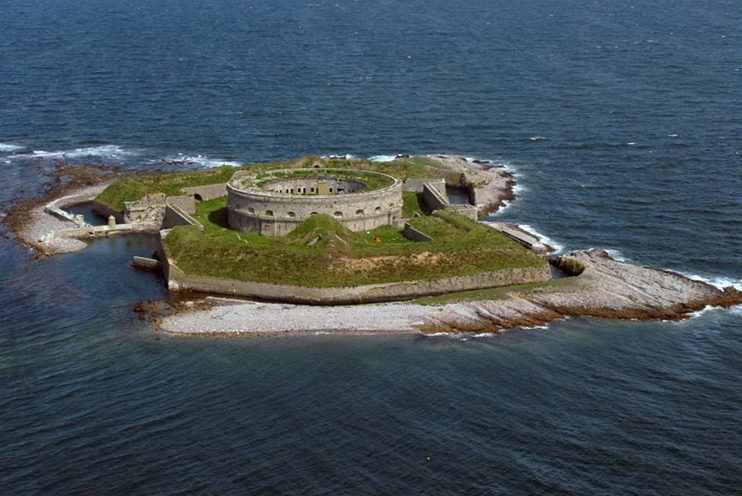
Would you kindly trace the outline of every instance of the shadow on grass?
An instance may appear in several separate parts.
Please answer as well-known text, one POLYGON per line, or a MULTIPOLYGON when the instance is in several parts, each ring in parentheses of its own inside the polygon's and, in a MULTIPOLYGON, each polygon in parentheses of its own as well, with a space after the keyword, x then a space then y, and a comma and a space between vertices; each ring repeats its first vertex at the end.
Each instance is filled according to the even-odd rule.
POLYGON ((229 229, 228 216, 228 212, 227 207, 223 207, 213 211, 208 214, 208 220, 213 224, 220 227, 225 229, 229 229))

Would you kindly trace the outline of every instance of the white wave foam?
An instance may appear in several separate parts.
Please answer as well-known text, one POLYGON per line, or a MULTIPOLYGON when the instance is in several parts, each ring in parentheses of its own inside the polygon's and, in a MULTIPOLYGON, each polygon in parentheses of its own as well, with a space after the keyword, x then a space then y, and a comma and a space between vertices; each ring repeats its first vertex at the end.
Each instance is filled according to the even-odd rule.
POLYGON ((532 141, 541 141, 549 139, 543 136, 534 136, 532 137, 527 138, 532 141))
POLYGON ((117 145, 103 145, 94 147, 86 147, 63 151, 53 151, 35 150, 30 154, 18 154, 12 158, 48 158, 52 159, 59 158, 70 158, 74 159, 79 158, 95 157, 113 159, 118 159, 132 156, 138 154, 135 150, 123 148, 117 145))
POLYGON ((24 148, 23 146, 7 143, 0 143, 0 152, 11 152, 23 149, 24 148))
POLYGON ((188 164, 193 164, 207 168, 212 168, 224 165, 231 166, 238 166, 243 165, 238 162, 223 160, 210 157, 203 155, 188 155, 181 153, 175 155, 167 156, 163 160, 167 162, 180 162, 188 164))
POLYGON ((717 288, 718 289, 722 290, 727 287, 731 286, 738 290, 742 291, 742 280, 735 280, 731 278, 719 276, 715 277, 706 277, 698 275, 693 274, 681 273, 682 274, 690 279, 706 283, 717 288))
POLYGON ((626 143, 627 145, 631 146, 636 145, 636 142, 630 142, 626 143))
POLYGON ((352 160, 356 158, 354 155, 350 154, 338 155, 333 155, 335 154, 331 155, 324 155, 320 158, 327 159, 339 159, 352 160))
POLYGON ((679 135, 677 134, 670 134, 666 136, 670 137, 676 137, 679 135))
POLYGON ((369 158, 370 161, 377 162, 390 162, 396 159, 396 156, 392 155, 377 155, 369 158))
POLYGON ((541 242, 550 246, 555 249, 554 253, 558 253, 565 249, 563 245, 543 234, 539 232, 531 226, 527 224, 518 224, 519 228, 538 238, 541 242))
POLYGON ((702 309, 698 311, 693 312, 689 314, 691 319, 696 318, 697 318, 710 311, 717 309, 717 308, 707 305, 702 309))
POLYGON ((627 259, 620 251, 612 249, 606 249, 605 251, 615 260, 620 262, 624 262, 628 261, 628 257, 627 259))

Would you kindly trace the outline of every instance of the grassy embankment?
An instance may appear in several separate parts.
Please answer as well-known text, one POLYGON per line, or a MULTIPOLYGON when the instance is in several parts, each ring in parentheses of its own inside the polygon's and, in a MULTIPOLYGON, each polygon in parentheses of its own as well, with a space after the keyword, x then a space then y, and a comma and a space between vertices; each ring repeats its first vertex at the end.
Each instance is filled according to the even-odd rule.
MULTIPOLYGON (((435 238, 431 242, 415 243, 403 237, 399 229, 387 226, 368 232, 353 233, 333 219, 323 215, 311 216, 285 238, 264 237, 256 234, 238 233, 228 229, 225 198, 198 203, 196 217, 204 226, 203 232, 191 226, 180 226, 173 229, 164 241, 168 255, 186 273, 242 280, 320 287, 338 287, 411 280, 429 280, 460 275, 468 275, 510 268, 542 265, 547 262, 495 230, 458 215, 442 212, 437 215, 408 219, 415 227, 435 238)), ((405 195, 407 211, 419 208, 416 195, 405 195)))
POLYGON ((404 181, 407 178, 443 177, 451 173, 447 167, 428 157, 414 157, 383 163, 360 160, 322 159, 315 156, 309 156, 293 161, 265 163, 238 167, 224 166, 212 169, 183 172, 144 174, 119 180, 109 185, 95 200, 122 213, 125 201, 137 201, 147 194, 161 192, 169 196, 183 194, 183 188, 227 182, 237 170, 246 169, 258 171, 285 168, 300 168, 318 165, 329 168, 350 168, 382 172, 396 177, 404 181))

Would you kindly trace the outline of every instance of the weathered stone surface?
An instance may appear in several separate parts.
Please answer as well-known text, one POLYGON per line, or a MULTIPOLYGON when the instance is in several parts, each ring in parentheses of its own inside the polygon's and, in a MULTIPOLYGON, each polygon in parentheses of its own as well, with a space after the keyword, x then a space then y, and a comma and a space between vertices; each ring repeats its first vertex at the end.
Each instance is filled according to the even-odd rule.
MULTIPOLYGON (((239 171, 228 184, 228 218, 230 226, 236 230, 246 232, 256 232, 263 235, 281 236, 289 233, 312 214, 324 214, 334 218, 352 231, 364 231, 387 225, 393 225, 400 219, 403 204, 402 195, 402 183, 394 177, 370 171, 354 171, 361 175, 371 175, 384 176, 392 181, 392 185, 381 189, 365 192, 361 190, 362 183, 350 184, 355 181, 342 180, 343 187, 351 189, 357 188, 354 193, 338 195, 336 183, 332 191, 323 191, 317 179, 287 179, 281 182, 291 182, 279 191, 271 190, 269 186, 262 188, 244 188, 239 180, 247 175, 244 171, 239 171)), ((331 176, 335 169, 314 169, 326 177, 320 181, 339 181, 331 176)), ((272 171, 270 173, 295 172, 291 170, 284 171, 272 171)))
POLYGON ((220 184, 202 185, 203 186, 188 187, 183 189, 187 194, 193 195, 196 201, 206 201, 222 197, 227 195, 227 183, 218 183, 220 184))
POLYGON ((445 278, 427 281, 407 281, 351 287, 309 287, 234 280, 186 274, 171 261, 165 259, 163 265, 169 289, 175 291, 190 291, 251 297, 265 300, 328 305, 401 300, 422 296, 547 281, 551 278, 548 264, 537 267, 517 268, 471 275, 445 278))
POLYGON ((146 195, 141 199, 137 201, 124 203, 124 223, 161 225, 165 213, 166 203, 166 198, 164 193, 152 193, 146 195))
POLYGON ((325 331, 358 333, 381 332, 498 332, 504 329, 536 326, 569 316, 586 316, 616 319, 682 319, 707 306, 728 307, 742 303, 742 293, 733 288, 720 289, 672 272, 615 261, 602 249, 575 253, 571 256, 585 265, 585 271, 570 284, 525 292, 513 293, 502 299, 483 301, 462 301, 440 306, 405 304, 348 305, 328 308, 302 305, 233 303, 227 308, 219 306, 209 310, 170 316, 161 323, 165 331, 181 333, 233 333, 260 334, 280 332, 308 332, 325 331))

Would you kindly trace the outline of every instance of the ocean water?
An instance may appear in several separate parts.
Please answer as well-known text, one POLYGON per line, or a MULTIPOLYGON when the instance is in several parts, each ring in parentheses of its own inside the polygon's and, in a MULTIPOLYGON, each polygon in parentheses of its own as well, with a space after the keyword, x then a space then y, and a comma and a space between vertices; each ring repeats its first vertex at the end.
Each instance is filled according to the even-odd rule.
MULTIPOLYGON (((741 55, 742 5, 734 0, 559 1, 475 0, 269 0, 120 1, 0 0, 0 216, 15 202, 41 192, 56 161, 95 162, 151 169, 176 160, 187 168, 287 158, 310 153, 379 156, 401 153, 449 153, 496 161, 517 173, 518 198, 492 219, 523 224, 565 251, 598 246, 632 262, 680 271, 724 286, 742 281, 741 55)), ((175 338, 154 333, 131 312, 136 301, 164 297, 162 280, 127 267, 131 256, 154 251, 152 236, 95 240, 86 251, 40 260, 10 239, 0 237, 0 494, 488 494, 733 495, 742 492, 742 321, 740 309, 704 311, 689 321, 648 323, 574 319, 496 336, 311 336, 256 339, 175 338)))

